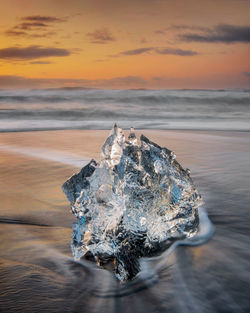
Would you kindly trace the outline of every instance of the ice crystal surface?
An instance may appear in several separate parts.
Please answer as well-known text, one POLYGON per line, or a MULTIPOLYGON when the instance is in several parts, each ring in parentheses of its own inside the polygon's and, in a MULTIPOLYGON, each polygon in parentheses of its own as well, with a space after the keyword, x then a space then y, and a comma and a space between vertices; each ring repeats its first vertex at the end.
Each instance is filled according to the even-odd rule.
POLYGON ((176 160, 173 152, 152 142, 142 134, 139 143, 132 128, 126 141, 123 130, 116 125, 102 147, 100 163, 92 160, 77 174, 68 179, 63 185, 63 189, 72 206, 72 211, 78 221, 72 224, 72 252, 75 259, 79 259, 84 256, 93 259, 101 266, 112 268, 119 280, 128 280, 133 278, 140 270, 139 258, 156 255, 171 245, 174 241, 193 236, 198 228, 199 220, 197 207, 201 204, 201 198, 193 183, 188 169, 184 170, 176 160))

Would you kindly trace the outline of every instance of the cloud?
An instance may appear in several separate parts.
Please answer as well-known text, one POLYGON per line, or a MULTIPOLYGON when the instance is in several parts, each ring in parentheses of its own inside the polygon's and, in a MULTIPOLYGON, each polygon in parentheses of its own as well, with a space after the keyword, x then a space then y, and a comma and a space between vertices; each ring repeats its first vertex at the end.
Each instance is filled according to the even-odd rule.
POLYGON ((48 38, 53 36, 56 35, 56 32, 52 31, 51 32, 47 32, 39 33, 28 34, 28 37, 31 38, 48 38))
POLYGON ((48 38, 53 36, 56 35, 56 32, 53 31, 49 32, 45 32, 33 33, 22 31, 9 30, 5 32, 6 35, 15 37, 19 37, 36 38, 48 38))
POLYGON ((194 25, 178 24, 174 24, 164 28, 156 30, 155 31, 156 34, 165 35, 169 35, 170 31, 169 33, 170 30, 172 34, 173 30, 175 32, 184 31, 182 30, 189 31, 209 31, 209 28, 201 26, 194 25))
POLYGON ((198 54, 198 52, 191 50, 176 49, 170 48, 156 48, 155 51, 159 54, 171 55, 186 56, 193 56, 198 54))
POLYGON ((168 29, 173 30, 188 30, 203 31, 207 31, 210 29, 207 27, 195 25, 179 24, 175 24, 171 25, 168 29))
POLYGON ((87 37, 89 37, 91 43, 102 44, 108 43, 109 42, 114 41, 116 40, 114 36, 112 34, 109 29, 105 28, 101 29, 98 29, 91 33, 87 33, 87 37))
POLYGON ((71 54, 69 50, 51 47, 43 47, 35 45, 31 46, 25 47, 24 48, 18 47, 10 47, 2 49, 0 49, 0 59, 11 60, 24 60, 35 59, 51 57, 57 57, 68 56, 71 54))
POLYGON ((191 50, 176 49, 165 47, 144 47, 146 48, 141 48, 123 51, 115 55, 111 55, 111 57, 131 56, 144 54, 150 52, 152 52, 158 54, 172 55, 185 56, 193 56, 198 54, 198 52, 191 50))
POLYGON ((141 48, 129 50, 124 51, 119 53, 120 57, 122 55, 126 55, 130 56, 135 55, 143 54, 147 52, 152 51, 153 49, 152 47, 148 47, 146 48, 141 48))
POLYGON ((247 77, 250 77, 250 72, 243 72, 243 75, 247 77))
POLYGON ((42 38, 51 36, 57 33, 50 31, 49 33, 47 29, 51 27, 55 24, 60 22, 64 22, 68 19, 64 18, 59 18, 52 16, 45 16, 35 15, 33 16, 26 16, 21 18, 22 22, 17 24, 13 27, 7 30, 5 33, 8 36, 22 37, 37 38, 42 38))
POLYGON ((203 31, 199 33, 186 33, 179 35, 179 39, 189 42, 196 42, 217 43, 228 43, 226 44, 239 42, 244 43, 249 43, 250 41, 250 26, 240 26, 223 24, 219 24, 210 29, 206 31, 203 31))
POLYGON ((170 30, 175 30, 177 31, 181 30, 185 30, 202 31, 207 31, 210 29, 207 27, 195 25, 179 24, 173 24, 163 30, 167 31, 170 30))
POLYGON ((50 25, 44 23, 38 22, 34 22, 30 23, 24 22, 26 23, 21 23, 15 26, 14 29, 27 30, 33 30, 35 28, 46 28, 50 25))
POLYGON ((31 16, 26 16, 21 18, 22 20, 27 21, 36 22, 53 23, 62 22, 66 21, 66 18, 60 18, 53 16, 44 16, 38 15, 35 15, 31 16))
POLYGON ((53 64, 53 62, 47 61, 35 61, 31 62, 28 63, 32 64, 53 64))
POLYGON ((28 34, 26 32, 22 31, 16 31, 13 29, 9 29, 11 30, 7 30, 5 33, 6 35, 11 36, 27 36, 28 34))
POLYGON ((117 88, 142 87, 147 85, 147 81, 142 78, 138 76, 134 76, 116 77, 109 79, 98 79, 94 80, 82 79, 69 79, 53 78, 49 79, 43 78, 31 78, 20 76, 0 75, 0 86, 3 88, 46 88, 70 86, 73 87, 99 88, 117 88))

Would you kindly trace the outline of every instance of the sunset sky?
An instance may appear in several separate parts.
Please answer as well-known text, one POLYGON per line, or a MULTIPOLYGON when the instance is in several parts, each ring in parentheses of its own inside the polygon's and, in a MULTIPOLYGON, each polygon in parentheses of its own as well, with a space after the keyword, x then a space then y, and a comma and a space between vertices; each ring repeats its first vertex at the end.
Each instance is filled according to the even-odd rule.
POLYGON ((0 88, 39 88, 73 86, 104 88, 233 88, 250 88, 250 1, 244 0, 114 0, 0 0, 0 88))

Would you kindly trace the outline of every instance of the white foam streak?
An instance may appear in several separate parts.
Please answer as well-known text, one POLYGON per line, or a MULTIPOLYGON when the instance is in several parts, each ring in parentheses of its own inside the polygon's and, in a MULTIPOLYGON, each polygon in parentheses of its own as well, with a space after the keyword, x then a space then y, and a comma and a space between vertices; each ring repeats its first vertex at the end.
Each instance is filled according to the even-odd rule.
POLYGON ((31 157, 32 158, 36 158, 47 161, 51 161, 69 165, 75 167, 81 168, 88 163, 89 159, 84 157, 68 153, 64 151, 52 150, 51 149, 39 148, 24 147, 13 145, 9 145, 1 144, 0 147, 0 151, 3 151, 11 153, 19 154, 31 157))

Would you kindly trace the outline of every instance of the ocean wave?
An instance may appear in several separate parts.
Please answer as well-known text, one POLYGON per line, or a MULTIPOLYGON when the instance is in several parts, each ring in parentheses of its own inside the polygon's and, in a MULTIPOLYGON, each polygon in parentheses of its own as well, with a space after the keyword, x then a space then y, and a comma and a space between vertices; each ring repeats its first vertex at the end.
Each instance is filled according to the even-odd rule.
POLYGON ((108 90, 76 89, 64 90, 53 89, 51 90, 18 90, 0 91, 0 102, 21 102, 19 103, 28 102, 46 103, 65 102, 70 102, 81 101, 85 103, 123 103, 144 104, 142 105, 161 103, 191 103, 204 104, 208 103, 211 104, 226 103, 224 104, 235 103, 250 104, 250 93, 239 91, 196 91, 184 90, 180 91, 168 90, 108 90))
MULTIPOLYGON (((24 90, 0 90, 0 121, 10 121, 23 122, 27 120, 35 122, 39 120, 44 121, 52 120, 59 121, 73 121, 70 127, 74 127, 73 122, 81 121, 86 124, 87 121, 90 128, 94 128, 98 124, 105 124, 105 121, 127 121, 125 127, 135 121, 140 121, 140 125, 147 124, 150 120, 155 128, 166 127, 175 121, 190 121, 189 129, 193 124, 193 128, 197 128, 206 129, 210 124, 209 129, 213 129, 211 125, 211 121, 217 122, 223 120, 228 120, 228 125, 223 125, 224 129, 242 129, 246 130, 246 126, 240 126, 240 124, 250 120, 250 93, 245 91, 210 90, 114 90, 76 89, 71 89, 24 90), (196 121, 203 121, 204 125, 198 125, 196 121)), ((184 122, 183 126, 178 124, 180 128, 186 127, 184 122)), ((219 127, 214 125, 214 130, 219 127)), ((16 125, 15 129, 18 129, 18 125, 16 125)), ((6 130, 1 127, 1 131, 6 130)), ((55 129, 52 124, 52 129, 55 129)))

